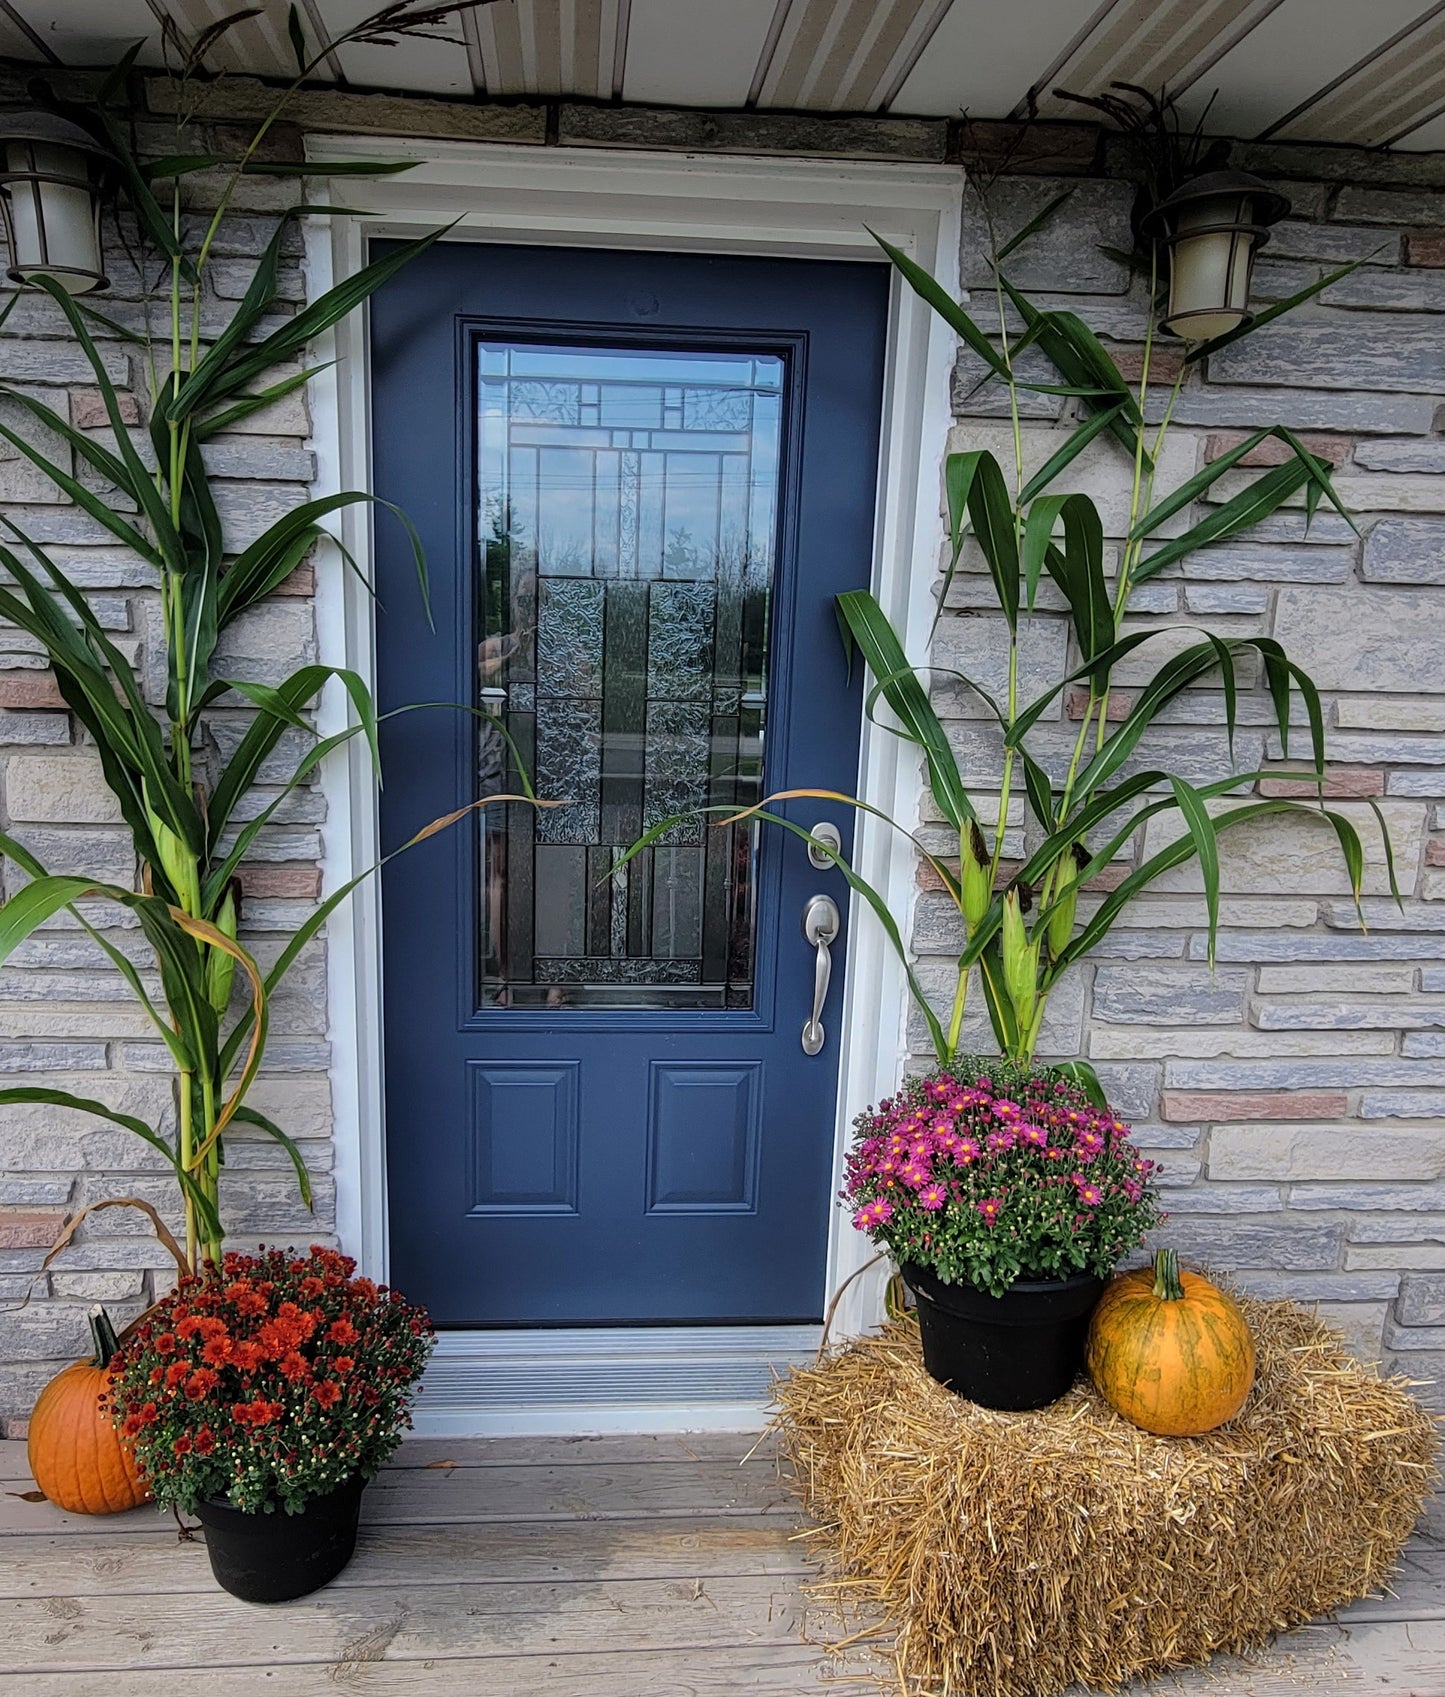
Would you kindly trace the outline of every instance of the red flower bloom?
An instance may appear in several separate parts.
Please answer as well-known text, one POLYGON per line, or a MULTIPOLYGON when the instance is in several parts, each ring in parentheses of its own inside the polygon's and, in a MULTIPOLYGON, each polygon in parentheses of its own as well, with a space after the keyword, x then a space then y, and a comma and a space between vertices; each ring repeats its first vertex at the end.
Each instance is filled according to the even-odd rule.
POLYGON ((293 1350, 283 1357, 279 1365, 281 1373, 289 1381, 293 1382, 310 1377, 310 1365, 304 1356, 298 1351, 293 1350))
POLYGON ((334 1358, 331 1364, 332 1369, 336 1374, 344 1376, 352 1371, 355 1365, 354 1358, 348 1355, 341 1355, 334 1358))
POLYGON ((235 1344, 228 1334, 219 1334, 209 1338, 201 1351, 202 1361, 213 1367, 224 1367, 233 1360, 235 1344))
POLYGON ((326 1336, 329 1340, 344 1346, 353 1344, 358 1340, 359 1334, 349 1318, 344 1315, 329 1326, 326 1336))
POLYGON ((186 1383, 185 1394, 190 1401, 199 1400, 213 1390, 219 1381, 219 1375, 208 1367, 201 1367, 192 1372, 186 1383))
POLYGON ((202 1425, 194 1435, 194 1450, 201 1455, 209 1455, 215 1449, 215 1438, 209 1425, 202 1425))
POLYGON ((191 1452, 193 1445, 192 1438, 184 1433, 173 1442, 173 1453, 178 1457, 183 1457, 191 1452))
POLYGON ((155 1341, 154 1347, 159 1354, 166 1355, 174 1353, 177 1347, 176 1336, 170 1332, 162 1333, 155 1341))
POLYGON ((164 1382, 168 1388, 174 1389, 185 1381, 191 1370, 189 1363, 183 1360, 172 1362, 163 1374, 164 1382))
POLYGON ((339 1401, 342 1395, 341 1387, 332 1380, 326 1380, 318 1383, 314 1389, 315 1399, 322 1408, 329 1409, 339 1401))

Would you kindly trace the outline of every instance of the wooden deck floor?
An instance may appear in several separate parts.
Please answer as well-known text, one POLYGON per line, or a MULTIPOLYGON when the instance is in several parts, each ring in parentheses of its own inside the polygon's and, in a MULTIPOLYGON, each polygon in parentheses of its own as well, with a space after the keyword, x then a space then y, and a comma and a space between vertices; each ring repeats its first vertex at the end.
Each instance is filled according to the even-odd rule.
MULTIPOLYGON (((359 1553, 333 1586, 297 1603, 261 1608, 238 1603, 214 1586, 201 1543, 179 1543, 172 1520, 148 1508, 97 1522, 23 1499, 30 1484, 21 1443, 0 1443, 0 1697, 155 1697, 163 1671, 202 1670, 206 1697, 322 1697, 337 1690, 400 1697, 718 1697, 875 1692, 868 1661, 827 1653, 837 1623, 808 1603, 800 1517, 766 1448, 739 1465, 754 1439, 744 1435, 579 1439, 413 1440, 369 1490, 359 1553)), ((1250 1663, 1230 1661, 1138 1690, 1167 1697, 1294 1697, 1343 1692, 1395 1697, 1445 1697, 1445 1504, 1439 1504, 1412 1544, 1394 1596, 1356 1605, 1336 1623, 1303 1629, 1250 1663)))

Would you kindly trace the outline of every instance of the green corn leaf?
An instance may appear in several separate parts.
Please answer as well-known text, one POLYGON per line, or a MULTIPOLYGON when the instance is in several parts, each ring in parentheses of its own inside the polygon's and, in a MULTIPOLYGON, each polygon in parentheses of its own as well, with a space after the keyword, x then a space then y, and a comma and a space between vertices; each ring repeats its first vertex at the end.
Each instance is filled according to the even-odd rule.
POLYGON ((1374 814, 1379 827, 1390 889, 1398 909, 1403 912, 1403 901, 1397 878, 1395 855, 1392 841, 1387 824, 1381 808, 1374 799, 1368 798, 1368 804, 1374 814))
POLYGON ((335 359, 306 366, 259 391, 243 393, 235 397, 232 405, 220 411, 195 419, 192 426, 193 438, 200 443, 302 388, 314 377, 336 365, 335 359))
POLYGON ((1070 186, 1052 198, 1035 217, 1030 220, 1005 243, 999 248, 994 256, 994 263, 1001 263, 1050 221, 1059 210, 1071 199, 1075 192, 1074 186, 1070 186))
POLYGON ((1384 251, 1383 246, 1370 255, 1351 261, 1301 289, 1291 296, 1264 309, 1245 324, 1194 346, 1185 353, 1186 362, 1191 364, 1207 358, 1214 353, 1251 334, 1308 301, 1384 251))
POLYGON ((185 1172, 171 1144, 144 1121, 114 1109, 102 1102, 65 1091, 43 1086, 16 1086, 0 1089, 0 1105, 44 1104, 61 1107, 102 1119, 131 1132, 158 1152, 170 1167, 183 1191, 195 1205, 205 1231, 216 1237, 221 1236, 221 1226, 214 1207, 191 1175, 185 1172))
POLYGON ((234 1111, 232 1117, 233 1121, 252 1125, 265 1132, 281 1145, 291 1160, 297 1179, 299 1191, 307 1208, 314 1212, 314 1201, 310 1175, 303 1156, 295 1142, 271 1120, 249 1105, 242 1102, 234 1111))
POLYGON ((965 343, 989 368, 995 376, 1007 377, 1007 367, 994 345, 973 320, 927 271, 899 249, 871 230, 867 231, 884 251, 908 284, 960 337, 965 343))
POLYGON ((883 696, 906 730, 924 748, 934 799, 955 831, 975 815, 946 734, 883 611, 869 591, 849 591, 837 597, 839 611, 875 679, 890 679, 883 696))
POLYGON ((1219 914, 1220 876, 1217 839, 1214 823, 1199 793, 1185 779, 1171 775, 1171 786, 1199 861, 1204 887, 1208 925, 1208 961, 1212 972, 1214 966, 1219 914))
POLYGON ((1163 633, 1159 629, 1130 632, 1113 643, 1109 647, 1071 671, 1039 696, 1017 715, 1006 737, 1006 746, 1021 747, 1023 738, 1054 701, 1071 684, 1087 678, 1097 670, 1107 671, 1140 645, 1163 633))
POLYGON ((188 154, 163 156, 141 162, 138 169, 148 183, 179 177, 221 166, 226 163, 225 156, 217 154, 188 154))
POLYGON ((139 53, 146 43, 144 36, 125 50, 107 73, 97 88, 95 97, 96 103, 102 109, 109 108, 117 96, 122 92, 139 53))
POLYGON ((1002 471, 992 453, 982 452, 968 492, 968 510, 973 529, 987 562, 1000 606, 1012 631, 1017 625, 1020 589, 1020 566, 1013 508, 1002 471))
MULTIPOLYGON (((32 463, 70 500, 140 557, 159 568, 163 560, 149 540, 109 503, 51 460, 7 425, 0 421, 0 436, 32 463)), ((88 450, 85 456, 94 464, 102 463, 88 450)), ((19 399, 12 391, 5 391, 10 398, 19 399)), ((124 476, 124 469, 117 460, 116 467, 124 476)), ((98 445, 88 443, 88 448, 97 449, 98 445)))
POLYGON ((1109 1106, 1104 1089, 1093 1067, 1085 1060, 1068 1060, 1055 1065, 1053 1070, 1077 1086, 1094 1107, 1102 1112, 1108 1112, 1109 1106))
POLYGON ((242 796, 247 793, 259 769, 291 721, 282 715, 281 706, 293 715, 313 701, 329 678, 337 678, 346 690, 379 768, 379 753, 376 714, 370 693, 361 677, 350 669, 314 664, 299 669, 275 688, 281 701, 264 708, 246 731, 215 787, 208 812, 209 841, 212 852, 242 796))
POLYGON ((186 397, 191 411, 203 402, 226 400, 256 379, 299 352, 363 304, 379 287, 445 235, 452 226, 446 226, 405 244, 369 264, 307 305, 261 340, 237 350, 236 355, 199 396, 186 397))
POLYGON ((1026 790, 1031 807, 1038 822, 1045 831, 1052 830, 1054 823, 1054 801, 1051 781, 1047 773, 1025 749, 1020 748, 1019 752, 1023 761, 1026 790))
POLYGON ((183 570, 184 559, 182 547, 165 500, 135 448, 130 433, 121 414, 119 396, 106 371, 104 361, 71 295, 54 279, 42 276, 36 280, 60 307, 92 368, 116 444, 119 457, 130 473, 126 491, 136 500, 152 529, 156 548, 172 570, 183 570))
POLYGON ((288 34, 296 64, 298 76, 303 77, 307 75, 309 67, 308 53, 304 29, 297 6, 293 3, 288 6, 287 21, 288 34))
POLYGON ((1063 445, 1026 482, 1019 496, 1020 505, 1026 505, 1042 493, 1063 470, 1077 458, 1095 437, 1121 417, 1125 407, 1121 401, 1090 412, 1087 418, 1071 432, 1063 445))
POLYGON ((1019 1043, 1019 1031, 1011 1000, 1004 985, 1001 950, 997 941, 991 938, 987 947, 980 950, 977 959, 986 1007, 995 1038, 1001 1053, 1007 1054, 1016 1053, 1019 1043))
MULTIPOLYGON (((1056 320, 1041 331, 1039 339, 1041 348, 1070 387, 1109 408, 1117 406, 1119 410, 1106 428, 1126 449, 1131 457, 1140 451, 1138 405, 1125 383, 1095 338, 1082 342, 1076 330, 1082 323, 1070 313, 1073 323, 1067 327, 1056 320)), ((1027 327, 1032 328, 1043 315, 1000 271, 997 279, 1027 327)), ((1141 462, 1147 470, 1152 467, 1152 458, 1142 450, 1141 462)))
POLYGON ((1310 468, 1297 461, 1292 461, 1266 472, 1179 537, 1170 540, 1140 562, 1133 570, 1132 581, 1137 584, 1154 576, 1166 566, 1208 544, 1216 542, 1250 528, 1281 507, 1312 478, 1310 468))
POLYGON ((194 286, 199 280, 193 261, 185 252, 174 230, 171 217, 161 208, 129 147, 127 135, 121 126, 102 105, 92 109, 93 120, 103 131, 108 148, 119 168, 124 184, 126 198, 150 242, 169 259, 174 261, 183 279, 194 286))

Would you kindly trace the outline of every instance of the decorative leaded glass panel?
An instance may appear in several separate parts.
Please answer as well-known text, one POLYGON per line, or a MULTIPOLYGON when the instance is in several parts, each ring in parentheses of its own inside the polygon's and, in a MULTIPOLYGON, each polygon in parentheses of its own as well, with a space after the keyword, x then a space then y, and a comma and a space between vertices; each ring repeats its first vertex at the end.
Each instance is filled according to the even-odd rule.
POLYGON ((758 833, 755 825, 713 829, 696 812, 709 805, 744 808, 761 799, 769 614, 778 506, 784 365, 778 357, 716 351, 578 347, 486 340, 478 348, 478 704, 496 719, 478 719, 478 795, 514 788, 520 760, 542 798, 564 804, 540 810, 515 805, 482 814, 480 980, 484 1005, 745 1008, 752 1005, 758 833), (684 814, 626 866, 615 864, 642 833, 684 814))

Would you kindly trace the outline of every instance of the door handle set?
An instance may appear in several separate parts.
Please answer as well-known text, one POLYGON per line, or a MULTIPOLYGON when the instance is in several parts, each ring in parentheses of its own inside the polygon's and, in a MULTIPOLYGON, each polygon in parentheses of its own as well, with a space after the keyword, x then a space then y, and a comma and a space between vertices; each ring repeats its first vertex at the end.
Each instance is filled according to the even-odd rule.
POLYGON ((824 1048, 825 1034, 821 1017, 831 977, 831 946, 840 934, 841 920, 837 904, 827 895, 817 894, 809 898, 804 909, 802 927, 805 940, 816 949, 813 1002, 811 1016, 802 1029, 801 1041, 804 1052, 811 1057, 817 1055, 824 1048))

